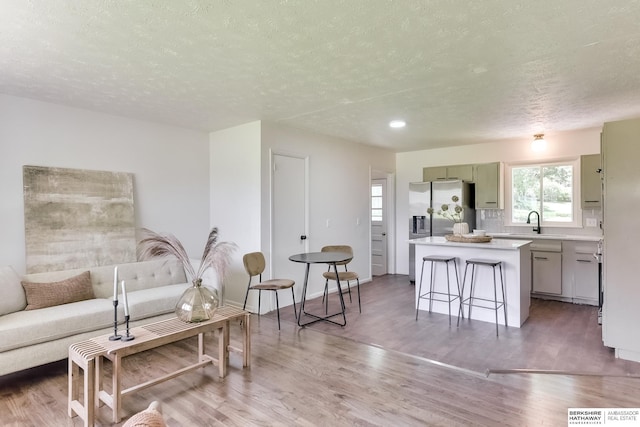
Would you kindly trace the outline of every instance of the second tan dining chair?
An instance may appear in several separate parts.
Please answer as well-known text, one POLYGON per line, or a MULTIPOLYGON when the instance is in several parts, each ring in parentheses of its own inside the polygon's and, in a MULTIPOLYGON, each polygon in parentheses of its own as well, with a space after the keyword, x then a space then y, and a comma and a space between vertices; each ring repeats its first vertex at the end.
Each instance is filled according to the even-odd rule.
POLYGON ((275 292, 278 323, 278 327, 280 330, 280 318, 278 296, 278 291, 290 288, 292 293, 294 310, 294 315, 297 321, 297 311, 295 299, 295 295, 293 287, 295 282, 289 279, 273 279, 262 281, 262 273, 264 272, 266 264, 264 256, 261 252, 254 252, 243 255, 243 261, 244 267, 249 276, 249 281, 244 301, 243 310, 245 309, 249 292, 251 290, 258 290, 258 315, 260 315, 261 291, 271 291, 275 292), (256 276, 260 277, 258 283, 252 284, 252 279, 256 276))
MULTIPOLYGON (((350 301, 352 303, 351 294, 350 282, 356 280, 357 287, 359 311, 361 314, 360 286, 358 273, 352 271, 348 271, 347 265, 351 261, 351 257, 348 261, 335 263, 338 268, 338 277, 341 283, 342 288, 342 283, 346 282, 350 301), (340 271, 340 266, 344 266, 344 271, 340 271)), ((325 286, 323 296, 323 301, 325 301, 325 309, 328 310, 328 281, 331 280, 336 281, 336 274, 333 268, 333 265, 329 265, 328 271, 323 273, 323 277, 325 278, 325 286)), ((325 246, 320 250, 323 252, 343 252, 353 255, 353 250, 351 246, 345 245, 328 245, 330 246, 325 246)))

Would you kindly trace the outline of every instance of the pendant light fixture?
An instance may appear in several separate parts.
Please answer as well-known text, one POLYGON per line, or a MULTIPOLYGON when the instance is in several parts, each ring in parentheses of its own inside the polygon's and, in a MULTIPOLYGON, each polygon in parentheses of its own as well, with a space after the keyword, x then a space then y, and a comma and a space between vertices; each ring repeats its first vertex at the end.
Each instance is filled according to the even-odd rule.
POLYGON ((543 151, 546 147, 546 142, 544 139, 544 134, 534 134, 534 139, 531 144, 531 149, 534 151, 543 151))

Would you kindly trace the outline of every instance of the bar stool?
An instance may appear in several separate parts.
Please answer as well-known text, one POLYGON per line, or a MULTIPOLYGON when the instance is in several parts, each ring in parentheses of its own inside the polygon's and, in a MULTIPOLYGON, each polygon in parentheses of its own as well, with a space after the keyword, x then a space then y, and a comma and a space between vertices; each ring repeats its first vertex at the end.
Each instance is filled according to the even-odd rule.
POLYGON ((468 298, 462 299, 461 304, 461 308, 457 322, 459 326, 460 314, 463 314, 463 306, 466 305, 469 307, 468 318, 471 319, 471 310, 474 306, 491 310, 495 310, 496 336, 498 336, 498 311, 501 306, 503 309, 505 326, 508 326, 507 319, 505 288, 501 261, 482 259, 467 259, 466 263, 462 286, 462 291, 461 295, 464 295, 464 291, 468 267, 471 265, 472 269, 470 283, 470 293, 468 298), (475 280, 476 266, 480 267, 482 266, 491 267, 493 274, 494 299, 474 297, 475 289, 475 280), (497 295, 496 266, 499 268, 501 284, 502 301, 498 300, 497 295), (493 307, 487 305, 479 304, 476 301, 488 303, 493 303, 493 307))
POLYGON ((451 326, 451 303, 457 299, 461 299, 461 295, 457 264, 457 258, 452 256, 445 256, 432 255, 428 256, 424 256, 423 258, 418 295, 416 306, 416 320, 418 320, 419 307, 420 299, 429 299, 429 312, 432 312, 432 304, 434 300, 436 301, 447 302, 449 307, 449 323, 451 326), (435 271, 435 263, 444 263, 447 275, 447 292, 434 291, 435 271), (431 261, 431 270, 429 291, 422 295, 422 286, 424 269, 424 265, 426 261, 431 261), (457 294, 451 295, 450 282, 449 263, 453 263, 453 267, 456 275, 457 290, 457 294), (446 299, 441 298, 439 299, 433 296, 445 296, 446 299))

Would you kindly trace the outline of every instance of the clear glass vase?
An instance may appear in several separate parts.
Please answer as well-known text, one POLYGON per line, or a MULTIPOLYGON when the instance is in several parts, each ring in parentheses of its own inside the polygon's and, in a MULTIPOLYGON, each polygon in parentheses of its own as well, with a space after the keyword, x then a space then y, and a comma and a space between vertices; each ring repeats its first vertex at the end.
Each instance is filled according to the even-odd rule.
POLYGON ((186 289, 176 304, 175 313, 180 320, 187 322, 201 322, 211 319, 219 305, 218 291, 202 285, 202 279, 195 279, 191 287, 186 289))

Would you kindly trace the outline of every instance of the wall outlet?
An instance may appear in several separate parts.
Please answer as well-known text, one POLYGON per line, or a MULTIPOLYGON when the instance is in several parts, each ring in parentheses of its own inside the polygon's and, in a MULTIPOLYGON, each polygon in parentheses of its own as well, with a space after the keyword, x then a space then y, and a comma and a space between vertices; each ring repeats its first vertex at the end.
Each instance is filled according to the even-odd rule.
POLYGON ((589 227, 597 227, 597 219, 595 218, 587 218, 586 221, 586 226, 589 227))

